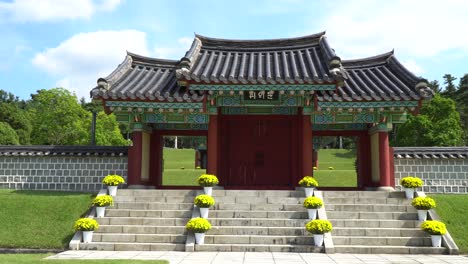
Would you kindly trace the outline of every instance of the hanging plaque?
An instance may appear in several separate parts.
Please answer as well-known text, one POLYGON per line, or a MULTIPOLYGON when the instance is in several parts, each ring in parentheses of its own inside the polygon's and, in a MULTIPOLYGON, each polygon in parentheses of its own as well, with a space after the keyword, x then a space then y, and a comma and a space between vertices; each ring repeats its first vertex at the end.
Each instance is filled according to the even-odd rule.
POLYGON ((244 93, 244 101, 278 101, 279 97, 279 92, 277 91, 247 91, 245 92, 244 93))

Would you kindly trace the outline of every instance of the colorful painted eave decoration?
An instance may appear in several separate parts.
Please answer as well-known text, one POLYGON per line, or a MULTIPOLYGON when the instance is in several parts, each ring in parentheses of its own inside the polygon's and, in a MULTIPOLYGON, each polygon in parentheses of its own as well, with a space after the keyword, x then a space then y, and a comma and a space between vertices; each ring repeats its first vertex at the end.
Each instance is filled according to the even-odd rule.
POLYGON ((317 106, 319 111, 328 109, 337 108, 347 109, 352 108, 356 109, 363 108, 377 108, 375 109, 384 108, 414 108, 418 107, 418 101, 386 101, 364 102, 337 102, 318 102, 317 106))
POLYGON ((105 103, 107 107, 109 107, 113 109, 118 108, 136 108, 149 109, 147 108, 156 109, 165 109, 163 110, 172 109, 192 109, 196 110, 203 109, 203 102, 197 103, 184 103, 152 102, 145 102, 123 101, 106 101, 105 103))
POLYGON ((190 84, 189 88, 190 90, 205 91, 332 91, 336 89, 336 84, 264 84, 250 84, 228 85, 206 84, 190 84))

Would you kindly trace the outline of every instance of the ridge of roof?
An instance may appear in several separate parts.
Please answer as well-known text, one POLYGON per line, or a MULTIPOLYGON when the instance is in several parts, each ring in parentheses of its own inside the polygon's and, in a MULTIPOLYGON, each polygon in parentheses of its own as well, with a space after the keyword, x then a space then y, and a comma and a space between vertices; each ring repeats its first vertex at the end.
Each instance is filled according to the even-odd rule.
POLYGON ((149 57, 133 53, 127 51, 127 55, 131 57, 133 63, 149 64, 150 65, 165 67, 176 67, 180 62, 180 60, 174 60, 157 58, 149 57))
POLYGON ((394 50, 391 50, 391 51, 373 56, 355 59, 342 60, 342 63, 344 67, 352 68, 355 67, 369 66, 379 64, 387 63, 388 59, 393 56, 394 56, 394 50))

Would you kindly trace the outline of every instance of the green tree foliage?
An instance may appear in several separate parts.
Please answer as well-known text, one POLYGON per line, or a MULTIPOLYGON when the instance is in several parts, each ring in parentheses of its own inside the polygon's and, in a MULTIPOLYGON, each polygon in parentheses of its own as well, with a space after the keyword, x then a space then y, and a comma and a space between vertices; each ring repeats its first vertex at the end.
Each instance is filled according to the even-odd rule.
POLYGON ((40 90, 35 94, 32 95, 32 99, 29 104, 29 111, 33 117, 32 120, 33 127, 31 141, 33 144, 42 145, 83 145, 89 143, 89 131, 88 129, 91 115, 88 111, 84 110, 78 102, 77 97, 69 91, 62 88, 56 88, 48 90, 40 90))
POLYGON ((16 103, 12 102, 6 103, 0 102, 0 122, 5 122, 9 124, 11 128, 12 128, 17 132, 15 132, 19 138, 19 143, 23 145, 30 144, 30 137, 32 129, 31 118, 28 112, 20 108, 16 103))
POLYGON ((452 98, 450 99, 455 99, 455 95, 457 88, 454 83, 454 82, 457 78, 453 76, 450 74, 445 74, 443 77, 445 86, 445 90, 441 92, 441 96, 442 95, 445 97, 452 98))
POLYGON ((460 116, 456 109, 454 101, 436 94, 432 100, 424 105, 421 109, 420 115, 414 116, 410 116, 407 122, 401 125, 398 130, 397 135, 396 145, 401 146, 456 146, 462 144, 463 131, 460 125, 460 116))
POLYGON ((460 114, 461 122, 464 129, 465 135, 464 134, 465 140, 465 145, 468 145, 468 74, 465 74, 460 80, 460 81, 456 95, 457 108, 460 114))
POLYGON ((120 131, 119 126, 117 122, 114 114, 107 115, 102 111, 97 114, 96 131, 96 145, 119 146, 123 146, 128 145, 128 141, 124 139, 120 131))
POLYGON ((15 131, 8 123, 4 122, 0 122, 0 145, 18 145, 19 143, 18 135, 17 135, 15 131))

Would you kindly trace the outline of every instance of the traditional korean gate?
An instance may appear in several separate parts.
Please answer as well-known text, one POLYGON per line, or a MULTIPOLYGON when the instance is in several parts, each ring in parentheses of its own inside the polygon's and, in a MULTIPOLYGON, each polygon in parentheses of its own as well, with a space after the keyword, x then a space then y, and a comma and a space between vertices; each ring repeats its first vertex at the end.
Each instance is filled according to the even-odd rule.
POLYGON ((222 133, 223 141, 222 148, 223 155, 221 158, 223 177, 226 180, 225 187, 230 188, 280 189, 292 187, 293 153, 296 148, 293 142, 293 135, 295 132, 295 119, 288 117, 252 116, 230 116, 223 119, 222 133))

